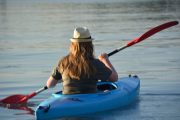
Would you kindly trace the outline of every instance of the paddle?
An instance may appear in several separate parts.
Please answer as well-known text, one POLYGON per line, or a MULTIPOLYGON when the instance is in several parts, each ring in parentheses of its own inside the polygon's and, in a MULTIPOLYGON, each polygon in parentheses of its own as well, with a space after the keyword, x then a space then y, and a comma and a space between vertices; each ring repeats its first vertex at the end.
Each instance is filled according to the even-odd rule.
MULTIPOLYGON (((118 48, 107 55, 110 56, 120 51, 137 43, 142 41, 156 33, 160 31, 173 26, 178 24, 178 21, 170 21, 172 22, 168 22, 154 28, 153 28, 145 33, 141 36, 132 40, 129 42, 124 46, 120 48, 118 48)), ((0 100, 0 103, 11 104, 23 104, 27 103, 27 101, 31 98, 35 96, 41 92, 47 89, 48 89, 47 86, 44 87, 30 94, 26 95, 19 94, 10 96, 4 99, 0 100)))
POLYGON ((122 50, 135 44, 140 42, 153 35, 156 34, 156 33, 168 28, 178 24, 178 21, 172 21, 165 23, 153 28, 146 32, 142 35, 141 36, 130 41, 125 45, 122 47, 116 49, 108 54, 108 56, 110 56, 122 50))
POLYGON ((27 95, 18 94, 7 97, 1 100, 0 99, 0 103, 7 104, 23 104, 27 103, 28 100, 33 97, 45 90, 49 88, 46 86, 44 86, 44 87, 38 90, 27 95))

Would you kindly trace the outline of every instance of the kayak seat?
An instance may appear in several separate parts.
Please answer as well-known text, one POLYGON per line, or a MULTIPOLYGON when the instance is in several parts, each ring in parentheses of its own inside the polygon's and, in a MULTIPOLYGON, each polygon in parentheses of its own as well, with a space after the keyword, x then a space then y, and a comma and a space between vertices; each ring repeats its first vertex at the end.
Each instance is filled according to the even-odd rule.
POLYGON ((97 90, 100 91, 104 91, 108 90, 108 91, 117 89, 117 85, 113 83, 109 82, 101 82, 103 83, 98 83, 97 86, 97 90))

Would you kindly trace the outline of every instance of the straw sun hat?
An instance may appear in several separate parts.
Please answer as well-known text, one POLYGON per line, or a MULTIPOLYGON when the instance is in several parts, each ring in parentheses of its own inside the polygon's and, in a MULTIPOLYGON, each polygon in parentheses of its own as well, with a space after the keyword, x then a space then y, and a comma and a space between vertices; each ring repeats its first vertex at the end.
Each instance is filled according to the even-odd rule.
POLYGON ((87 27, 78 27, 76 28, 75 28, 73 36, 74 37, 70 39, 72 43, 73 42, 89 42, 93 40, 93 37, 92 39, 89 31, 87 27))

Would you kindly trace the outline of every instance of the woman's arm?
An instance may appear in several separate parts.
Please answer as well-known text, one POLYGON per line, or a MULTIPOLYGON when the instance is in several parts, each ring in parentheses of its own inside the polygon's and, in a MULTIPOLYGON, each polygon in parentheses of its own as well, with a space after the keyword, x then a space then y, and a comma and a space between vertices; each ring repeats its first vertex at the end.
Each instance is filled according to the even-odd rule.
POLYGON ((48 80, 47 81, 46 86, 49 88, 53 87, 59 82, 51 76, 50 76, 48 80))
POLYGON ((62 77, 57 68, 58 67, 55 67, 52 73, 52 74, 47 81, 46 86, 49 88, 54 87, 57 83, 61 83, 62 81, 62 77))
POLYGON ((118 80, 118 75, 115 69, 109 60, 108 55, 105 53, 104 53, 99 56, 99 60, 105 64, 105 66, 109 68, 112 72, 109 78, 109 81, 114 82, 118 80))

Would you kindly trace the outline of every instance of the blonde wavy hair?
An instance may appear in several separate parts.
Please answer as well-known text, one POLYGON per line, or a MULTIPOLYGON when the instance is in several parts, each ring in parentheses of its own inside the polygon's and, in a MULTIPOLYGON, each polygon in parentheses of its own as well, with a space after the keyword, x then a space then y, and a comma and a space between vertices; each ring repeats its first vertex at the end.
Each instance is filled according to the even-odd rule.
POLYGON ((93 64, 92 65, 92 61, 94 58, 94 47, 92 43, 93 42, 71 42, 70 47, 70 53, 59 62, 58 66, 61 73, 62 74, 64 74, 69 77, 73 79, 75 79, 79 80, 82 75, 86 75, 89 79, 90 76, 95 76, 96 72, 96 70, 93 64))

